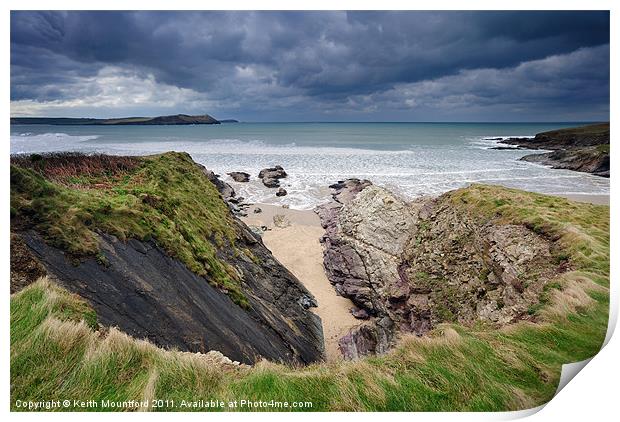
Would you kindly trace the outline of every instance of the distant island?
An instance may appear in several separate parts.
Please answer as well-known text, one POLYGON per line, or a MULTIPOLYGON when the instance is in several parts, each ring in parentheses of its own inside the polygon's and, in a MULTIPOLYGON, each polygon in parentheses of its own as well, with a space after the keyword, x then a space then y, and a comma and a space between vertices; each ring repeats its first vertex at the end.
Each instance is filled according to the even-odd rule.
POLYGON ((10 124, 45 125, 183 125, 206 124, 219 124, 223 122, 230 123, 238 121, 230 119, 224 121, 220 121, 207 114, 193 116, 181 114, 176 115, 149 117, 133 117, 104 119, 86 118, 61 118, 39 117, 14 117, 10 118, 10 124))

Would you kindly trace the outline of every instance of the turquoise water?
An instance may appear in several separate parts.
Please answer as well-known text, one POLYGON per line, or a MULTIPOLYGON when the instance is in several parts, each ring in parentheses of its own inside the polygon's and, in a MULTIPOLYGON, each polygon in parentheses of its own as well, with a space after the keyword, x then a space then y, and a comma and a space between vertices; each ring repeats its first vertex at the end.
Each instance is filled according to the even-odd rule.
POLYGON ((64 150, 118 154, 149 154, 172 150, 189 152, 195 160, 231 180, 225 174, 231 171, 245 171, 255 176, 261 168, 281 164, 290 175, 283 183, 290 195, 280 198, 275 197, 274 190, 265 188, 255 177, 248 184, 232 183, 239 194, 254 202, 289 204, 292 208, 307 209, 327 200, 329 184, 347 177, 361 177, 392 189, 407 198, 437 194, 475 182, 497 184, 545 193, 605 194, 609 192, 609 179, 563 170, 554 170, 517 160, 532 151, 488 149, 498 142, 484 138, 532 136, 538 132, 577 125, 573 123, 356 123, 241 123, 237 124, 183 126, 64 126, 20 125, 11 127, 11 153, 22 153, 64 150))

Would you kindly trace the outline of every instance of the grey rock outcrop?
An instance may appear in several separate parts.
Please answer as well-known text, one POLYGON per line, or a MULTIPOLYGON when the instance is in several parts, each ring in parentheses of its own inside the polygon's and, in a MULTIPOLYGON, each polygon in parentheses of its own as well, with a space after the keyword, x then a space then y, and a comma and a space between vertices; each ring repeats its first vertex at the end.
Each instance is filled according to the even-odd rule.
POLYGON ((539 154, 533 154, 522 157, 521 160, 550 166, 555 169, 565 169, 589 173, 603 177, 610 177, 610 127, 608 122, 586 126, 550 131, 536 134, 534 138, 509 138, 500 142, 512 145, 522 149, 549 150, 553 151, 539 154))
POLYGON ((220 194, 221 197, 225 202, 230 210, 235 216, 242 217, 248 216, 246 210, 249 206, 249 204, 243 202, 245 198, 236 196, 236 193, 232 186, 224 181, 216 174, 213 171, 209 170, 199 163, 195 163, 215 186, 220 194))
POLYGON ((275 167, 262 169, 259 173, 258 176, 262 181, 265 186, 271 188, 276 188, 280 187, 280 179, 287 177, 287 174, 281 166, 277 165, 275 167))
POLYGON ((546 153, 526 155, 520 159, 523 161, 537 163, 549 166, 555 169, 564 169, 589 173, 603 177, 610 177, 610 159, 609 152, 600 147, 594 146, 595 147, 576 148, 568 150, 560 150, 546 153))
POLYGON ((248 173, 242 172, 235 172, 237 171, 233 172, 228 173, 228 174, 234 181, 239 182, 249 182, 250 176, 248 173))
POLYGON ((553 242, 523 226, 503 224, 478 219, 465 208, 451 203, 449 193, 437 199, 421 200, 407 203, 386 190, 358 180, 347 180, 332 186, 334 200, 316 210, 326 231, 322 240, 324 247, 324 265, 328 278, 340 295, 350 298, 358 308, 355 312, 361 316, 367 314, 370 319, 341 339, 339 345, 344 356, 351 358, 374 353, 383 353, 391 347, 400 333, 424 334, 443 321, 470 324, 480 320, 501 326, 528 317, 528 308, 537 302, 545 282, 559 270, 552 257, 553 242))
POLYGON ((395 338, 394 323, 404 323, 402 302, 408 298, 408 288, 399 275, 399 267, 402 252, 409 239, 410 233, 417 220, 416 205, 407 204, 386 190, 373 185, 369 182, 356 179, 351 179, 332 185, 334 201, 322 206, 317 210, 327 234, 321 239, 324 245, 324 266, 329 279, 339 294, 352 300, 359 309, 358 315, 366 314, 374 317, 372 321, 351 332, 340 341, 340 349, 347 358, 372 353, 382 353, 391 346, 395 338))

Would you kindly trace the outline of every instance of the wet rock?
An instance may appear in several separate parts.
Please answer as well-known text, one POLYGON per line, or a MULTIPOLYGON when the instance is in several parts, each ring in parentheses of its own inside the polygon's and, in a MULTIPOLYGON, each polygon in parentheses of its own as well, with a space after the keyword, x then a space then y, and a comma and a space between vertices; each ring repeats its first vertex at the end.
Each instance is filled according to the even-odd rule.
MULTIPOLYGON (((96 312, 100 322, 107 326, 117 326, 123 331, 137 338, 145 338, 159 346, 193 352, 205 353, 210 350, 219 350, 231 359, 250 364, 261 356, 274 361, 307 363, 323 359, 323 341, 320 319, 300 304, 312 305, 311 295, 292 274, 278 263, 263 245, 259 237, 244 225, 237 245, 248 250, 255 259, 248 259, 245 254, 234 255, 232 251, 225 258, 229 265, 239 273, 243 280, 242 288, 249 302, 249 308, 238 307, 225 293, 210 285, 206 277, 197 275, 154 243, 135 240, 125 243, 110 235, 101 235, 99 242, 110 265, 106 267, 98 264, 95 258, 87 258, 74 265, 67 258, 64 252, 45 243, 41 237, 32 232, 19 233, 23 240, 52 277, 64 287, 88 300, 96 312), (135 244, 141 244, 141 251, 135 248, 135 244)), ((222 249, 224 255, 228 249, 222 249)))
POLYGON ((269 168, 262 169, 259 173, 258 177, 260 178, 265 186, 271 188, 275 188, 280 187, 280 179, 287 177, 287 174, 281 166, 277 165, 276 166, 269 168))
POLYGON ((278 197, 286 196, 287 195, 287 191, 283 188, 281 187, 277 190, 276 195, 278 197))
POLYGON ((227 174, 237 182, 249 182, 250 176, 248 173, 242 172, 231 172, 227 174))
POLYGON ((255 207, 253 211, 253 213, 257 214, 262 212, 262 209, 259 207, 255 207))
POLYGON ((314 297, 309 296, 305 295, 299 299, 299 303, 304 309, 308 309, 312 307, 316 307, 318 306, 317 302, 314 298, 314 297))

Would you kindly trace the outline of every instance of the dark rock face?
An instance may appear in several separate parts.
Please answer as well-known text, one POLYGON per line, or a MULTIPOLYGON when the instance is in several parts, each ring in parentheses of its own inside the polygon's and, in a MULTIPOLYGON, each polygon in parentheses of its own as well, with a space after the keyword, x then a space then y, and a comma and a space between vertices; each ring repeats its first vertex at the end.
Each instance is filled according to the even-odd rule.
POLYGON ((201 164, 196 163, 197 166, 202 169, 203 172, 207 177, 215 186, 220 193, 221 197, 225 202, 230 203, 231 198, 235 198, 236 194, 233 188, 227 183, 221 180, 213 171, 209 170, 201 164))
POLYGON ((10 252, 11 257, 10 262, 10 290, 11 294, 16 293, 46 274, 46 270, 34 256, 30 250, 18 235, 11 233, 10 252))
POLYGON ((555 169, 565 169, 590 173, 603 177, 610 177, 610 160, 609 153, 602 151, 597 147, 588 147, 586 148, 579 148, 567 150, 560 150, 547 153, 526 155, 521 160, 550 166, 555 169))
POLYGON ((287 191, 283 188, 280 187, 277 191, 276 194, 276 196, 280 197, 285 196, 287 195, 287 191))
POLYGON ((206 169, 202 164, 195 163, 215 186, 220 194, 221 197, 228 206, 230 210, 235 216, 242 217, 248 216, 246 210, 250 205, 244 202, 244 197, 237 197, 233 188, 227 183, 222 180, 213 171, 206 169))
POLYGON ((276 188, 280 187, 280 179, 287 177, 287 174, 281 166, 277 165, 271 168, 266 168, 260 171, 258 176, 262 181, 265 186, 271 188, 276 188))
POLYGON ((246 310, 233 303, 226 294, 211 286, 205 278, 195 274, 152 242, 144 242, 132 239, 124 243, 110 235, 101 235, 100 244, 107 263, 102 265, 94 258, 83 259, 77 266, 66 257, 63 251, 48 245, 35 232, 21 232, 20 236, 36 258, 59 284, 87 299, 95 310, 102 324, 116 327, 137 338, 145 338, 160 346, 194 352, 219 351, 234 360, 252 364, 261 357, 274 361, 304 364, 321 360, 324 352, 321 322, 308 308, 316 305, 315 299, 290 272, 279 264, 251 231, 239 223, 243 234, 239 242, 253 254, 254 259, 241 255, 236 258, 228 257, 229 263, 242 275, 243 289, 250 303, 250 308, 246 310))
MULTIPOLYGON (((549 150, 554 152, 528 155, 520 159, 524 161, 534 162, 550 166, 556 169, 565 169, 589 173, 608 178, 610 173, 609 156, 610 132, 609 123, 604 123, 576 128, 557 130, 537 134, 534 138, 512 138, 502 141, 502 143, 512 145, 522 149, 549 150)), ((506 147, 496 147, 493 149, 506 149, 506 147)))
POLYGON ((251 176, 247 173, 243 172, 231 172, 227 174, 232 177, 236 182, 248 182, 250 177, 251 176))
MULTIPOLYGON (((217 350, 234 360, 250 364, 262 357, 271 360, 304 365, 324 358, 324 342, 320 318, 307 309, 316 306, 315 299, 292 273, 275 260, 258 235, 235 217, 233 221, 237 235, 234 248, 224 247, 217 249, 217 257, 239 276, 243 293, 250 303, 247 309, 237 306, 224 291, 210 286, 208 278, 194 274, 179 260, 169 256, 153 242, 145 242, 133 239, 123 242, 108 234, 100 234, 99 240, 105 259, 86 258, 75 265, 75 258, 65 256, 64 252, 45 243, 40 236, 24 227, 11 236, 12 252, 11 262, 17 289, 46 273, 67 289, 89 300, 103 324, 118 327, 132 336, 146 338, 160 346, 195 352, 217 350)), ((197 164, 216 187, 233 214, 243 214, 246 207, 228 184, 222 181, 212 172, 197 164)))
POLYGON ((322 206, 317 210, 326 232, 322 240, 324 247, 324 264, 328 278, 340 295, 350 298, 357 307, 354 311, 358 318, 368 317, 367 322, 352 331, 339 342, 343 356, 351 358, 376 353, 382 353, 392 347, 400 333, 425 334, 440 322, 458 322, 466 325, 480 320, 499 325, 504 325, 527 316, 528 307, 537 301, 545 282, 557 269, 552 259, 550 242, 523 226, 480 223, 465 211, 452 203, 447 194, 439 198, 406 203, 383 189, 354 179, 332 185, 334 201, 322 206))

